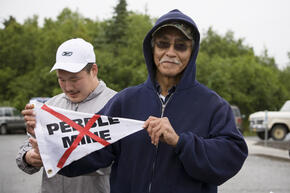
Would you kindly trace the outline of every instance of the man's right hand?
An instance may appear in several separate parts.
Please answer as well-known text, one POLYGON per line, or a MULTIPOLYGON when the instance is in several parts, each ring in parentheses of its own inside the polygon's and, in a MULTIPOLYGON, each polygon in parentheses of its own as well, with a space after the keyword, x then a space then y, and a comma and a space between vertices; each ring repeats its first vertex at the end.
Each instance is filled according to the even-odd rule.
POLYGON ((26 104, 25 109, 21 112, 24 117, 24 119, 26 123, 26 128, 27 132, 33 136, 35 136, 34 128, 36 127, 36 123, 35 114, 33 110, 34 106, 33 104, 26 104))
POLYGON ((43 165, 39 151, 38 146, 36 139, 32 138, 29 138, 29 142, 31 143, 32 147, 32 149, 27 152, 26 153, 24 158, 27 164, 28 164, 35 167, 41 167, 43 165))

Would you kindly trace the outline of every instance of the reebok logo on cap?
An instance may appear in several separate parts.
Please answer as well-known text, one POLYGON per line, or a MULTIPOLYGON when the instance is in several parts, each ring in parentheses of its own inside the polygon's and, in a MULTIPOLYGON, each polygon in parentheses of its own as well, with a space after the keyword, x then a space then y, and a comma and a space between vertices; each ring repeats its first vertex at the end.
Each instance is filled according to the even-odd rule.
POLYGON ((56 55, 56 61, 51 71, 59 69, 74 73, 80 72, 88 63, 95 63, 95 55, 93 45, 88 42, 80 38, 75 38, 66 41, 61 44, 58 48, 56 55))
POLYGON ((70 56, 74 53, 72 52, 68 52, 64 51, 62 54, 62 56, 70 56))

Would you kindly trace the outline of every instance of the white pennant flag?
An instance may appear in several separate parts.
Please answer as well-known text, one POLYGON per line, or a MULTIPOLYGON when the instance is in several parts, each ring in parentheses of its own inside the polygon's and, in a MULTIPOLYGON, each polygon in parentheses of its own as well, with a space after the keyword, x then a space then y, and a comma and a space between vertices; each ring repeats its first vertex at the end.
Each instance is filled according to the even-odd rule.
POLYGON ((63 167, 70 164, 72 162, 121 139, 127 136, 143 129, 144 122, 130 119, 111 117, 100 115, 71 111, 39 103, 34 103, 34 110, 36 114, 36 124, 35 133, 44 168, 49 178, 53 176, 63 167))

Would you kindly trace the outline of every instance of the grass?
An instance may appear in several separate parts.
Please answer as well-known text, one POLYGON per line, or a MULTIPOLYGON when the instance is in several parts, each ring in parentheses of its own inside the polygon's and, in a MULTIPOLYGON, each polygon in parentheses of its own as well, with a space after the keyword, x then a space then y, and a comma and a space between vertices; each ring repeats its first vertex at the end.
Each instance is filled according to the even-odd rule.
POLYGON ((243 136, 247 137, 245 136, 256 136, 256 132, 252 131, 251 131, 248 129, 246 129, 245 131, 244 129, 243 136))

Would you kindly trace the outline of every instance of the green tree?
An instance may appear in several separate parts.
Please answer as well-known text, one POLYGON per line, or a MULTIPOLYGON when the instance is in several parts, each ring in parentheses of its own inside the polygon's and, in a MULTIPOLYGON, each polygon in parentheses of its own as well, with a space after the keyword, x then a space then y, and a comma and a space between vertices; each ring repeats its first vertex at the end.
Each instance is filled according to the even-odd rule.
MULTIPOLYGON (((23 24, 18 23, 12 16, 3 22, 3 27, 0 31, 0 105, 10 105, 22 109, 31 97, 40 96, 52 96, 61 92, 54 72, 48 73, 55 62, 56 50, 61 43, 71 38, 80 37, 92 43, 95 47, 96 59, 99 69, 99 77, 105 81, 108 86, 118 91, 129 86, 137 85, 147 79, 147 72, 142 49, 143 40, 146 34, 152 27, 155 20, 146 15, 127 11, 125 0, 119 0, 115 8, 113 17, 104 21, 93 20, 83 17, 79 12, 73 12, 67 8, 63 9, 56 19, 46 18, 42 27, 38 26, 37 15, 27 19, 23 24)), ((285 101, 290 99, 290 66, 282 70, 277 68, 274 58, 268 56, 267 50, 260 56, 255 54, 252 48, 244 44, 244 39, 235 39, 233 32, 228 32, 224 35, 218 34, 210 27, 201 41, 200 52, 197 61, 197 80, 214 90, 232 104, 238 105, 244 115, 260 110, 278 110, 285 101)), ((290 64, 290 52, 289 54, 289 66, 290 64)))
POLYGON ((28 72, 32 70, 35 65, 35 56, 32 50, 35 50, 37 43, 38 45, 39 30, 36 16, 33 17, 26 20, 23 25, 19 24, 13 17, 10 17, 9 20, 4 22, 6 26, 0 32, 0 72, 3 76, 0 77, 1 86, 0 93, 1 103, 7 103, 7 101, 13 101, 14 97, 14 92, 17 88, 12 87, 13 82, 15 82, 17 78, 22 76, 28 72))
POLYGON ((275 66, 275 60, 267 55, 267 51, 266 50, 262 56, 256 56, 253 51, 253 49, 244 44, 242 39, 235 40, 232 32, 228 32, 223 36, 219 35, 211 29, 210 27, 201 42, 200 53, 197 62, 197 79, 201 82, 214 90, 232 104, 238 105, 244 114, 249 114, 258 110, 273 110, 280 106, 286 99, 288 94, 287 89, 283 86, 282 79, 286 80, 287 74, 283 72, 283 76, 281 76, 281 71, 275 66))
POLYGON ((204 37, 201 42, 200 47, 201 52, 203 52, 207 53, 208 57, 214 57, 212 56, 217 55, 220 57, 224 58, 233 57, 237 57, 243 55, 250 55, 254 56, 254 52, 252 48, 247 46, 244 44, 244 40, 242 39, 235 40, 233 32, 229 31, 224 35, 226 36, 222 36, 213 31, 214 30, 210 27, 204 35, 204 37))
MULTIPOLYGON (((114 49, 115 51, 118 50, 119 46, 125 46, 127 45, 126 36, 128 25, 128 17, 127 4, 126 0, 119 0, 119 2, 114 9, 114 13, 112 19, 108 21, 108 25, 106 29, 105 29, 107 36, 106 34, 107 40, 106 38, 108 44, 113 44, 116 49, 114 49)), ((118 54, 118 52, 115 53, 118 54)))
POLYGON ((122 46, 116 47, 112 49, 108 46, 96 49, 97 62, 99 62, 99 77, 107 82, 108 85, 118 91, 129 86, 135 85, 141 83, 146 79, 147 75, 147 71, 142 50, 143 40, 146 34, 152 26, 152 21, 150 17, 146 15, 131 13, 129 13, 128 18, 128 26, 125 37, 127 41, 128 46, 122 46), (113 49, 118 49, 118 55, 115 55, 113 49))
POLYGON ((57 84, 55 73, 48 73, 55 62, 55 56, 58 46, 64 41, 71 38, 80 37, 85 39, 88 41, 92 41, 94 37, 88 36, 91 34, 96 34, 97 32, 94 22, 84 17, 77 12, 73 12, 66 8, 59 14, 56 21, 49 19, 45 19, 44 25, 41 29, 37 24, 37 17, 27 19, 23 25, 19 24, 12 17, 11 21, 5 23, 6 27, 0 31, 1 36, 0 51, 1 60, 0 61, 1 69, 0 74, 4 74, 7 76, 1 76, 0 83, 9 82, 1 88, 1 96, 2 102, 9 101, 16 107, 22 109, 31 97, 40 96, 52 96, 60 92, 60 90, 57 84))

